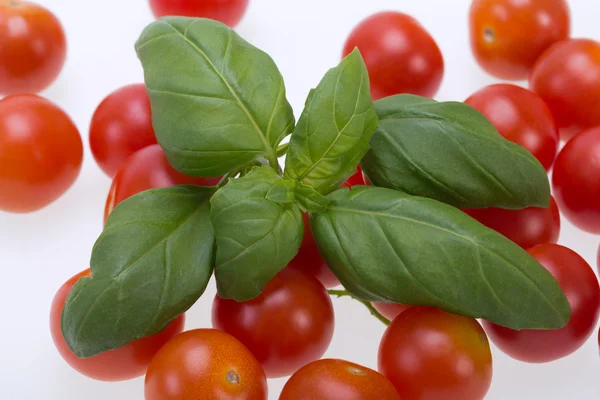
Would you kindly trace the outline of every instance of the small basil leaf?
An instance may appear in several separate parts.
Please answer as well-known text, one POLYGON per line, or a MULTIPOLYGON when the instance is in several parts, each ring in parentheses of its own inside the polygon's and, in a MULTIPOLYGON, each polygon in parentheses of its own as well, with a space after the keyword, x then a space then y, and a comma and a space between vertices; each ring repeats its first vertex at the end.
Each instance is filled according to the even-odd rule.
POLYGON ((211 214, 215 228, 217 248, 215 273, 219 295, 224 298, 230 298, 240 302, 249 300, 259 295, 266 284, 291 261, 299 249, 303 236, 303 224, 302 215, 297 205, 280 203, 267 199, 267 194, 283 180, 271 167, 255 167, 244 177, 232 180, 215 194, 211 200, 212 209, 211 214))
POLYGON ((379 100, 375 104, 379 119, 379 127, 370 144, 372 148, 361 163, 364 172, 375 185, 404 191, 410 194, 432 198, 462 208, 481 208, 493 206, 510 209, 519 209, 531 206, 544 207, 549 206, 550 190, 546 172, 539 162, 524 148, 503 138, 485 117, 466 104, 453 102, 439 103, 433 100, 410 95, 398 95, 379 100))
POLYGON ((319 248, 327 263, 348 291, 365 301, 382 301, 438 307, 459 314, 476 318, 484 318, 495 323, 515 329, 555 329, 563 327, 569 321, 570 307, 565 296, 551 274, 524 250, 500 234, 487 228, 454 207, 426 198, 416 197, 389 189, 370 187, 355 187, 352 191, 342 189, 329 195, 330 204, 326 213, 312 214, 311 227, 319 248))
POLYGON ((209 19, 195 19, 180 17, 166 17, 151 24, 144 30, 136 45, 136 50, 144 68, 145 80, 152 105, 153 123, 159 143, 163 148, 170 162, 176 169, 193 176, 219 176, 233 169, 261 158, 267 158, 273 165, 277 165, 276 148, 283 138, 290 134, 294 126, 294 118, 292 109, 286 98, 283 78, 272 59, 265 53, 242 39, 235 31, 223 24, 209 19))
POLYGON ((135 340, 155 334, 192 306, 204 291, 212 274, 214 239, 214 234, 210 218, 209 197, 215 190, 193 186, 181 186, 169 188, 150 190, 134 196, 119 204, 111 214, 103 232, 94 246, 91 261, 92 278, 82 278, 76 283, 67 299, 62 316, 62 331, 68 346, 79 357, 90 357, 105 351, 116 349, 135 340))
POLYGON ((316 89, 310 92, 305 108, 292 135, 286 161, 285 176, 311 186, 321 193, 327 193, 338 188, 343 181, 355 172, 355 167, 368 150, 368 144, 377 127, 377 119, 370 93, 368 74, 365 64, 357 49, 343 60, 338 67, 329 70, 316 89))
POLYGON ((329 204, 329 200, 326 197, 319 193, 311 187, 301 183, 297 183, 295 190, 295 198, 297 203, 303 212, 324 212, 329 204))
POLYGON ((296 182, 288 180, 280 180, 267 192, 266 199, 274 202, 283 204, 296 202, 295 196, 296 182))

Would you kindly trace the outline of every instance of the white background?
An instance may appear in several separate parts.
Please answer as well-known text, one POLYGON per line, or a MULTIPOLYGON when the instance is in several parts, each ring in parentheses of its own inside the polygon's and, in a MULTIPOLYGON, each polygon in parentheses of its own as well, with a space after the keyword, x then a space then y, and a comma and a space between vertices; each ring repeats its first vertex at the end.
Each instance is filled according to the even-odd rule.
MULTIPOLYGON (((142 70, 132 47, 140 32, 152 19, 146 0, 38 0, 61 19, 68 37, 68 59, 60 78, 43 95, 62 106, 74 119, 82 134, 86 148, 85 159, 81 175, 71 190, 56 203, 39 212, 27 215, 0 214, 0 399, 67 400, 143 400, 143 379, 113 384, 92 381, 71 370, 55 351, 48 329, 49 308, 54 293, 65 280, 88 266, 90 250, 102 227, 103 206, 110 182, 95 164, 87 145, 88 125, 95 107, 106 94, 123 85, 142 81, 142 70)), ((391 9, 407 12, 420 20, 436 39, 445 56, 446 74, 438 98, 444 100, 463 100, 480 87, 495 82, 476 65, 469 48, 467 17, 470 0, 301 0, 251 0, 249 9, 238 30, 241 35, 273 56, 286 80, 288 96, 298 116, 309 88, 315 86, 327 69, 338 63, 345 38, 357 22, 374 12, 391 9)), ((546 365, 528 365, 509 359, 494 348, 494 380, 487 399, 596 400, 600 398, 600 363, 595 332, 593 338, 578 352, 565 359, 546 365)), ((377 347, 384 327, 359 305, 349 300, 335 300, 337 325, 335 337, 326 356, 346 359, 375 368, 377 347)), ((597 16, 600 12, 600 3, 595 0, 571 1, 574 36, 600 38, 597 16)), ((595 267, 595 253, 600 238, 578 232, 563 219, 561 243, 579 252, 595 267)), ((204 296, 188 313, 187 328, 209 327, 214 287, 212 283, 204 296)), ((276 399, 285 380, 270 381, 270 399, 276 399)))

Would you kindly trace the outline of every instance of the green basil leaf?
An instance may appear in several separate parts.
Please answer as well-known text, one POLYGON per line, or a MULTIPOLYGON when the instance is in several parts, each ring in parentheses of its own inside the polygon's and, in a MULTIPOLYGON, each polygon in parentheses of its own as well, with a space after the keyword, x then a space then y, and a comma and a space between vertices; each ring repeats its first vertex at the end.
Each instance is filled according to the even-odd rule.
POLYGON ((214 246, 214 234, 210 218, 209 198, 214 189, 192 186, 181 186, 169 188, 150 190, 134 196, 119 204, 111 214, 103 232, 94 246, 91 261, 92 278, 82 278, 76 283, 67 299, 62 316, 62 331, 68 346, 78 357, 90 357, 105 351, 116 349, 135 340, 156 334, 163 329, 174 319, 190 308, 203 293, 212 273, 214 246))
POLYGON ((301 183, 297 183, 295 190, 295 198, 297 203, 303 212, 324 212, 329 204, 329 200, 310 186, 301 183))
POLYGON ((338 67, 329 70, 316 89, 310 92, 305 108, 292 135, 286 160, 285 177, 297 180, 314 188, 321 193, 327 193, 339 187, 341 183, 355 172, 355 167, 368 150, 369 142, 377 127, 377 119, 370 93, 368 73, 360 52, 356 49, 345 58, 338 67))
POLYGON ((379 100, 375 104, 379 119, 379 129, 370 142, 372 148, 361 163, 364 172, 375 185, 404 191, 410 194, 432 198, 462 208, 481 208, 493 206, 510 209, 519 209, 531 206, 544 207, 549 206, 550 190, 546 172, 539 162, 524 148, 503 138, 489 121, 477 111, 466 104, 453 102, 440 103, 433 100, 411 95, 398 95, 379 100))
POLYGON ((342 189, 328 196, 331 202, 326 213, 312 214, 311 227, 319 248, 329 266, 347 289, 361 299, 368 301, 384 301, 437 307, 462 315, 484 319, 515 329, 555 329, 563 327, 569 321, 570 307, 565 296, 551 274, 524 250, 500 234, 487 228, 454 207, 426 198, 416 197, 389 189, 370 187, 356 187, 352 191, 342 189))
POLYGON ((292 203, 296 201, 295 197, 296 183, 295 181, 285 180, 278 180, 272 188, 267 192, 266 199, 278 203, 286 204, 287 203, 292 203))
POLYGON ((151 24, 145 29, 136 45, 136 50, 144 68, 145 80, 152 105, 153 123, 159 143, 163 148, 171 164, 180 171, 193 176, 217 176, 261 158, 267 158, 273 166, 277 166, 276 148, 283 138, 290 134, 294 126, 294 118, 292 109, 286 98, 283 78, 270 56, 245 41, 234 30, 214 20, 177 17, 166 17, 151 24))
POLYGON ((259 295, 266 284, 291 261, 299 249, 303 236, 303 223, 301 211, 294 203, 280 203, 267 199, 267 195, 272 188, 278 185, 283 180, 271 167, 255 167, 246 175, 238 179, 231 180, 215 194, 211 200, 211 217, 215 227, 217 248, 215 273, 219 295, 224 298, 230 298, 240 302, 249 300, 259 295))

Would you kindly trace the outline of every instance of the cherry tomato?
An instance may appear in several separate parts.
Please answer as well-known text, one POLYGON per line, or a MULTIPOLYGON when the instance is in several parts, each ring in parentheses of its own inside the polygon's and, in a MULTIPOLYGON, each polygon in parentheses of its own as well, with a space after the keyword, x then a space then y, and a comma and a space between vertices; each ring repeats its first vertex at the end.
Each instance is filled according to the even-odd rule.
POLYGON ((568 38, 570 33, 570 16, 568 4, 565 0, 473 0, 469 17, 470 25, 471 47, 478 63, 490 74, 503 79, 514 80, 527 79, 538 57, 550 46, 554 43, 568 38))
POLYGON ((571 222, 580 228, 593 233, 600 234, 600 126, 581 133, 568 142, 558 155, 555 165, 552 178, 553 191, 560 209, 571 222))
POLYGON ((486 87, 477 92, 467 99, 466 103, 478 110, 492 123, 503 137, 522 146, 532 153, 548 172, 555 158, 558 150, 559 135, 551 113, 543 100, 536 94, 520 87, 507 84, 498 84, 486 87))
POLYGON ((213 327, 229 333, 239 339, 254 355, 262 365, 268 378, 272 378, 290 375, 306 364, 320 358, 325 353, 332 339, 334 328, 334 316, 332 303, 328 294, 317 279, 309 275, 293 269, 284 269, 266 285, 260 296, 252 300, 241 303, 216 296, 213 304, 212 317, 213 327))
POLYGON ((140 150, 127 159, 119 169, 115 175, 106 201, 104 217, 105 221, 114 208, 121 202, 134 195, 146 190, 157 188, 169 187, 177 185, 190 184, 201 186, 214 186, 219 182, 220 178, 202 178, 190 177, 179 172, 171 167, 163 151, 159 145, 151 145, 140 150))
POLYGON ((401 400, 399 395, 389 380, 374 370, 347 361, 334 359, 324 359, 310 363, 299 370, 287 381, 278 400, 305 400, 310 393, 311 399, 328 400, 401 400))
POLYGON ((378 312, 391 321, 395 319, 399 315, 405 311, 410 308, 410 306, 402 304, 389 303, 377 302, 372 303, 372 304, 378 312))
POLYGON ((360 167, 357 167, 357 172, 345 181, 341 186, 342 187, 352 188, 352 186, 361 185, 365 185, 365 181, 363 175, 363 173, 360 167))
POLYGON ((145 400, 267 400, 267 382, 264 372, 256 359, 239 341, 227 333, 210 329, 198 329, 179 334, 162 348, 151 362, 145 380, 145 400))
POLYGON ((361 52, 369 72, 372 96, 374 100, 401 93, 409 93, 429 97, 433 97, 439 89, 444 73, 444 62, 442 54, 435 41, 417 20, 405 14, 397 12, 382 12, 373 15, 364 20, 352 31, 345 44, 342 55, 347 55, 357 47, 361 52))
POLYGON ((150 5, 153 12, 157 18, 169 15, 209 18, 219 21, 231 27, 237 25, 245 13, 248 5, 249 0, 150 0, 150 5))
POLYGON ((64 64, 66 57, 66 41, 64 32, 60 22, 50 11, 43 7, 34 3, 17 0, 0 0, 0 94, 7 95, 21 93, 37 93, 48 87, 58 76, 64 64))
POLYGON ((600 43, 586 39, 572 39, 559 42, 550 47, 537 61, 530 79, 530 88, 542 97, 552 112, 563 139, 567 140, 583 130, 600 125, 600 43))
POLYGON ((597 268, 600 273, 600 246, 599 244, 597 255, 597 268))
POLYGON ((475 209, 463 210, 470 216, 489 228, 495 230, 525 249, 527 249, 542 244, 553 243, 557 243, 560 233, 561 223, 559 209, 553 197, 551 197, 549 208, 543 208, 531 207, 520 210, 510 210, 495 208, 475 209))
POLYGON ((600 310, 600 288, 596 277, 592 269, 587 262, 576 253, 565 247, 553 244, 547 244, 534 247, 528 251, 536 259, 553 275, 566 295, 572 310, 571 318, 565 327, 555 330, 524 330, 518 331, 496 325, 488 322, 484 322, 486 330, 491 340, 504 352, 514 358, 525 362, 536 363, 548 362, 562 358, 574 352, 584 344, 595 329, 600 310))
POLYGON ((451 314, 439 309, 420 307, 411 307, 396 318, 387 329, 380 344, 378 359, 378 370, 392 382, 403 399, 420 400, 425 399, 464 400, 476 400, 483 399, 491 384, 492 372, 492 358, 488 340, 484 331, 476 320, 461 316, 451 314))
POLYGON ((150 101, 144 84, 133 84, 116 90, 104 99, 97 108, 93 116, 89 134, 90 146, 95 159, 106 174, 112 177, 124 161, 135 152, 157 142, 152 123, 150 101))
POLYGON ((72 121, 59 107, 47 100, 35 95, 13 95, 0 101, 0 210, 21 213, 30 212, 43 208, 57 199, 70 188, 79 174, 83 156, 82 140, 76 127, 72 121))
POLYGON ((185 316, 181 316, 176 319, 161 332, 153 336, 138 340, 115 350, 105 352, 90 358, 81 359, 71 352, 62 334, 61 327, 61 317, 67 296, 79 278, 90 275, 90 270, 88 269, 71 278, 61 286, 53 299, 50 316, 50 325, 51 335, 55 345, 62 357, 71 367, 87 377, 103 381, 121 381, 135 378, 144 375, 152 359, 159 349, 172 338, 184 330, 185 316))

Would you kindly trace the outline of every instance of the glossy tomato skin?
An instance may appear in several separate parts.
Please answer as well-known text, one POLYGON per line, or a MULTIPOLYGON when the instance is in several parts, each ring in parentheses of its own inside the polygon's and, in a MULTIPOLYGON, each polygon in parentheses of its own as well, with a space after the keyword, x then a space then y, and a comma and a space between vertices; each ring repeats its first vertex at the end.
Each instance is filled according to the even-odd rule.
POLYGON ((63 284, 54 297, 51 308, 50 321, 51 334, 55 345, 60 354, 69 365, 80 373, 90 378, 102 381, 122 381, 136 378, 144 375, 152 359, 162 346, 179 333, 183 331, 185 322, 185 315, 180 316, 176 319, 162 331, 155 335, 135 341, 118 349, 102 353, 91 358, 81 359, 71 352, 62 334, 61 327, 61 317, 67 296, 79 278, 91 275, 90 270, 88 269, 71 278, 63 284))
POLYGON ((366 185, 362 170, 360 167, 357 167, 357 172, 354 174, 344 182, 341 186, 341 187, 352 188, 353 186, 360 185, 366 185))
POLYGON ((583 130, 600 125, 600 43, 589 39, 571 39, 556 43, 540 56, 535 66, 530 79, 530 88, 542 97, 549 107, 560 130, 561 138, 567 140, 583 130))
POLYGON ((595 329, 600 310, 600 288, 595 273, 586 261, 570 249, 556 244, 547 244, 534 247, 528 251, 536 259, 553 275, 566 295, 572 310, 572 315, 567 325, 561 329, 545 331, 539 330, 526 330, 516 331, 487 322, 484 323, 485 329, 493 343, 510 356, 518 360, 531 363, 543 363, 553 361, 569 355, 581 347, 587 340, 595 329))
POLYGON ((513 80, 520 80, 528 78, 537 59, 546 49, 554 43, 568 38, 570 33, 570 14, 568 5, 565 0, 531 0, 527 1, 513 0, 473 0, 469 16, 470 27, 471 47, 477 61, 488 73, 502 79, 513 80))
POLYGON ((256 359, 238 340, 225 332, 209 329, 198 329, 179 334, 160 350, 150 364, 145 379, 145 400, 267 400, 267 382, 264 372, 256 359))
POLYGON ((484 398, 491 384, 492 372, 492 358, 488 341, 484 331, 476 320, 451 314, 439 309, 420 307, 411 307, 396 318, 387 329, 380 344, 378 359, 378 370, 393 383, 402 399, 420 400, 431 399, 458 400, 479 400, 484 398))
POLYGON ((395 319, 399 315, 405 311, 410 308, 410 306, 402 304, 389 303, 377 302, 373 302, 372 304, 378 312, 386 318, 391 321, 395 319))
POLYGON ((477 92, 467 99, 466 103, 481 112, 496 128, 503 137, 524 147, 534 155, 547 171, 551 168, 558 150, 559 134, 551 112, 543 100, 537 94, 517 86, 508 84, 496 84, 484 88, 477 92))
POLYGON ((352 31, 345 44, 343 52, 344 57, 358 47, 369 71, 372 96, 374 100, 401 93, 407 93, 429 97, 433 97, 439 89, 444 73, 444 62, 442 54, 436 42, 417 20, 405 14, 391 11, 375 14, 365 19, 352 31))
POLYGON ((357 364, 342 360, 332 359, 322 359, 311 363, 298 370, 287 382, 282 391, 279 400, 306 400, 310 394, 312 399, 327 400, 400 400, 400 396, 387 378, 375 371, 357 364))
POLYGON ((49 101, 36 95, 12 95, 0 101, 0 210, 19 213, 31 212, 43 208, 57 199, 70 188, 79 174, 83 157, 83 147, 80 135, 72 120, 57 106, 49 101))
POLYGON ((470 216, 489 228, 495 230, 525 249, 527 249, 542 244, 557 243, 560 235, 561 222, 559 209, 553 197, 551 197, 550 206, 546 208, 531 207, 520 210, 509 210, 490 207, 483 209, 473 209, 463 210, 470 216))
POLYGON ((114 208, 121 202, 134 195, 149 189, 169 187, 179 185, 188 184, 202 186, 214 186, 219 182, 220 178, 213 178, 191 177, 177 171, 169 164, 165 154, 160 146, 156 144, 148 146, 140 150, 128 158, 121 166, 115 175, 106 201, 104 217, 105 221, 114 208))
POLYGON ((17 0, 0 0, 0 95, 7 95, 21 93, 37 93, 49 86, 58 76, 64 64, 66 57, 66 39, 61 23, 49 10, 35 3, 17 0))
POLYGON ((121 88, 108 95, 100 104, 95 111, 90 125, 89 138, 92 153, 98 164, 108 176, 113 177, 117 170, 126 159, 140 149, 157 143, 152 121, 150 100, 144 84, 133 84, 121 88))
POLYGON ((288 376, 306 364, 320 358, 326 351, 332 339, 334 328, 334 316, 332 303, 325 289, 315 277, 293 269, 284 269, 266 285, 261 295, 253 300, 241 303, 216 296, 213 304, 212 317, 213 327, 224 331, 236 337, 247 347, 262 365, 267 377, 272 378, 288 376))
POLYGON ((193 17, 198 17, 214 19, 232 27, 237 25, 245 13, 250 0, 150 0, 150 5, 155 17, 159 18, 165 16, 171 15, 193 17))

